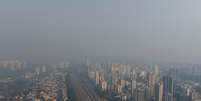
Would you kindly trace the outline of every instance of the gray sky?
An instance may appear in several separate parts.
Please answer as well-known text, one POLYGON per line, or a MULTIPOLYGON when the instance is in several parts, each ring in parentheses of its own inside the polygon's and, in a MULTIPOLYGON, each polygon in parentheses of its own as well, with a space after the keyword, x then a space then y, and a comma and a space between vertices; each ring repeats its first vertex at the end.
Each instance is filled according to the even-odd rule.
POLYGON ((0 3, 0 57, 17 57, 15 56, 30 57, 36 59, 46 59, 56 57, 77 57, 81 56, 104 57, 116 59, 116 58, 134 60, 156 61, 158 62, 162 61, 171 62, 188 62, 201 63, 201 57, 201 1, 199 0, 130 0, 56 0, 58 1, 53 0, 43 1, 39 0, 27 1, 29 0, 14 1, 2 0, 0 3))

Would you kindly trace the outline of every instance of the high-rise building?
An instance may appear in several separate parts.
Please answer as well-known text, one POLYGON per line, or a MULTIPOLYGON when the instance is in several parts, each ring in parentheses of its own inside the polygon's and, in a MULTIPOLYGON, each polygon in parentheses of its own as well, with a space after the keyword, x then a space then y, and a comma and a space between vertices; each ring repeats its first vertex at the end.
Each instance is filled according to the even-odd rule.
POLYGON ((99 72, 96 72, 96 78, 95 76, 96 80, 96 85, 99 85, 100 79, 100 77, 99 72))
POLYGON ((157 77, 158 76, 160 71, 159 70, 159 66, 157 65, 155 65, 154 69, 154 73, 157 77))
POLYGON ((103 80, 100 81, 101 87, 101 89, 104 91, 108 90, 107 89, 107 81, 103 80))
POLYGON ((47 70, 46 66, 42 66, 42 72, 46 72, 47 70))
POLYGON ((161 80, 160 83, 156 84, 155 89, 155 101, 162 101, 163 99, 163 82, 161 80))
POLYGON ((35 68, 35 72, 38 76, 40 73, 40 68, 38 67, 35 68))
POLYGON ((144 96, 147 101, 153 101, 150 99, 153 99, 155 95, 155 90, 154 92, 155 88, 154 90, 155 87, 154 86, 150 86, 149 88, 149 86, 145 86, 145 96, 144 96))
POLYGON ((132 79, 131 82, 131 93, 132 95, 135 89, 136 89, 137 83, 135 79, 132 79))
POLYGON ((163 101, 173 101, 173 80, 171 76, 164 76, 163 79, 164 86, 163 87, 164 92, 163 93, 163 101))
POLYGON ((150 86, 154 86, 155 85, 156 77, 153 73, 149 73, 148 71, 147 76, 147 84, 150 88, 150 86))
POLYGON ((133 96, 134 96, 132 100, 133 101, 145 101, 145 96, 144 98, 145 93, 144 89, 140 88, 139 88, 135 90, 133 96))
POLYGON ((90 61, 88 57, 86 55, 85 57, 85 61, 84 59, 85 63, 85 64, 87 67, 90 66, 90 61))
POLYGON ((146 78, 147 82, 147 87, 146 91, 147 95, 147 99, 152 99, 150 98, 154 97, 154 90, 156 79, 156 77, 154 73, 152 73, 148 72, 147 75, 147 80, 146 78))
POLYGON ((193 93, 190 86, 190 89, 189 86, 185 85, 176 85, 175 88, 174 97, 176 101, 196 101, 195 98, 192 98, 192 93, 193 93))

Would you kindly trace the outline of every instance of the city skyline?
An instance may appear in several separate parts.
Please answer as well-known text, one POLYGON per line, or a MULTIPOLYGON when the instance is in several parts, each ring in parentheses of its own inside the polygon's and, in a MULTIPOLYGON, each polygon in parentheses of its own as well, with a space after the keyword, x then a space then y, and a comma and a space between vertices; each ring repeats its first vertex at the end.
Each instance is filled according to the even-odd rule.
POLYGON ((0 3, 0 101, 201 101, 201 49, 200 45, 201 41, 201 10, 201 0, 119 0, 49 0, 45 1, 37 0, 21 0, 16 1, 2 0, 0 3))

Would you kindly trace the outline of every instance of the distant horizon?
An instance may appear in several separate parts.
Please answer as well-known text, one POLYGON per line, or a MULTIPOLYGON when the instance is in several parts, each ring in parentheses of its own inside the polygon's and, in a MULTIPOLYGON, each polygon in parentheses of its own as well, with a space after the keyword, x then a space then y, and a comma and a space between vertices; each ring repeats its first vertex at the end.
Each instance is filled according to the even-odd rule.
MULTIPOLYGON (((158 65, 163 64, 178 64, 195 65, 201 65, 201 63, 185 62, 165 61, 157 61, 145 60, 123 59, 114 59, 108 58, 92 57, 88 57, 88 58, 90 62, 90 63, 94 64, 95 63, 109 63, 107 62, 114 64, 122 64, 120 63, 127 64, 160 64, 158 65)), ((30 63, 31 64, 52 64, 60 62, 86 62, 85 57, 85 56, 83 57, 69 58, 65 57, 67 58, 61 57, 51 58, 45 59, 47 58, 41 59, 36 59, 28 58, 18 57, 0 58, 0 61, 7 61, 14 60, 18 60, 30 63)))
POLYGON ((76 1, 72 0, 68 1, 64 0, 58 1, 51 0, 47 1, 41 1, 37 0, 31 1, 24 0, 20 1, 0 1, 0 49, 0 57, 23 57, 32 60, 47 60, 53 58, 57 59, 62 58, 78 58, 84 56, 116 59, 120 59, 142 61, 162 62, 201 63, 201 49, 200 45, 201 21, 200 7, 201 1, 178 0, 178 1, 173 0, 163 1, 157 0, 149 1, 143 0, 137 1, 127 0, 129 1, 113 0, 110 1, 106 0, 90 0, 84 1, 80 0, 76 1))

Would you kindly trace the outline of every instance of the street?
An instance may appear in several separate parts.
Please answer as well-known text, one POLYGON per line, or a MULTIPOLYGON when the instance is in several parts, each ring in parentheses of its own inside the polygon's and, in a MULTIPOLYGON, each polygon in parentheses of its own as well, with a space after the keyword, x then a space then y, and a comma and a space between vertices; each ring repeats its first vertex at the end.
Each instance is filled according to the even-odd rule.
POLYGON ((73 68, 72 71, 72 73, 70 75, 72 86, 75 92, 76 96, 76 100, 79 101, 107 101, 104 99, 99 97, 96 93, 93 88, 90 84, 90 83, 85 80, 81 79, 80 75, 79 74, 78 69, 73 68))

